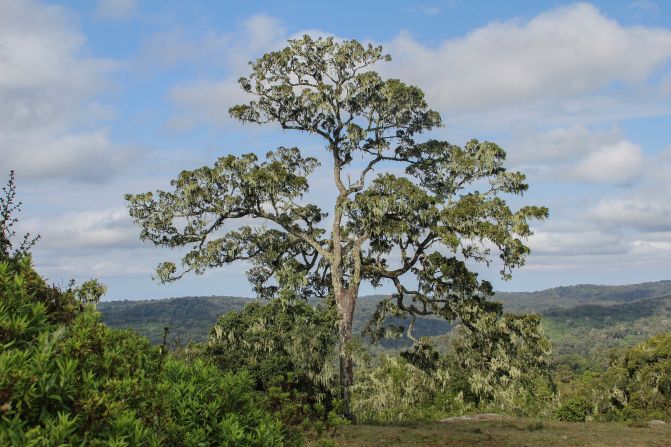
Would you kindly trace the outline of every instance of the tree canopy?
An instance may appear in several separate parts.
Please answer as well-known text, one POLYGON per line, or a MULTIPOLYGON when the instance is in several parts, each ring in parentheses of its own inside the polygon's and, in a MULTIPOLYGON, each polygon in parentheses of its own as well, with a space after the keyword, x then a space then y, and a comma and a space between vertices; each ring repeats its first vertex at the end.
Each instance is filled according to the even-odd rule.
MULTIPOLYGON (((305 157, 298 147, 281 147, 268 153, 263 161, 254 153, 222 156, 214 165, 181 172, 170 190, 126 195, 131 215, 141 227, 141 238, 162 246, 188 248, 180 268, 169 261, 158 266, 157 273, 162 281, 174 281, 190 270, 198 274, 235 261, 250 261, 248 276, 258 296, 273 297, 285 291, 308 297, 332 298, 340 316, 340 338, 344 347, 352 337, 352 319, 361 283, 365 280, 375 286, 390 284, 394 291, 378 308, 378 323, 370 328, 373 336, 382 336, 384 315, 410 316, 436 314, 451 320, 461 318, 466 324, 483 309, 498 309, 486 300, 493 288, 469 268, 469 262, 490 263, 497 258, 504 278, 510 277, 511 270, 522 265, 529 250, 523 240, 531 234, 529 220, 546 218, 549 210, 534 205, 513 210, 502 196, 521 194, 529 188, 522 173, 508 171, 504 165, 506 154, 497 144, 472 139, 462 147, 447 142, 420 137, 442 124, 439 113, 429 108, 422 91, 397 79, 384 79, 371 68, 391 59, 379 46, 305 36, 252 62, 250 75, 239 80, 242 89, 253 97, 250 102, 230 108, 231 117, 254 124, 277 123, 282 129, 300 131, 323 139, 326 157, 305 157), (303 202, 310 185, 309 177, 322 162, 332 166, 335 200, 326 212, 319 204, 303 202), (253 223, 231 228, 241 217, 253 223)), ((344 348, 341 357, 341 376, 346 394, 352 379, 352 360, 344 348)))

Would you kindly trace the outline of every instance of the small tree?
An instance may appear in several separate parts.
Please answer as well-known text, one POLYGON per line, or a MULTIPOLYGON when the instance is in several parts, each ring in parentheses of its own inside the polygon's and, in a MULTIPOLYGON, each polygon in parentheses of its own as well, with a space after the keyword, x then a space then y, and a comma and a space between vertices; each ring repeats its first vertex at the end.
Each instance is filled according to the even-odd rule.
POLYGON ((300 149, 281 147, 261 161, 253 154, 223 156, 212 166, 183 172, 172 182, 173 190, 126 196, 131 215, 141 227, 141 238, 168 247, 191 247, 182 259, 182 269, 167 261, 156 268, 160 281, 174 281, 190 270, 197 273, 243 259, 253 264, 247 274, 259 297, 274 297, 284 289, 333 301, 340 317, 340 367, 344 406, 349 417, 350 388, 354 375, 350 347, 353 317, 361 283, 367 281, 377 287, 389 282, 396 290, 378 307, 375 335, 383 334, 382 320, 390 312, 403 316, 437 314, 452 320, 486 307, 493 288, 468 269, 466 261, 489 262, 498 253, 503 277, 508 278, 512 269, 522 265, 529 251, 522 240, 531 234, 527 220, 546 218, 548 209, 529 205, 514 212, 500 196, 505 193, 521 194, 528 188, 523 174, 504 169, 505 152, 494 143, 471 140, 463 148, 444 141, 417 141, 421 134, 441 125, 440 115, 429 108, 420 89, 395 79, 382 79, 370 66, 391 59, 378 47, 305 36, 251 63, 252 74, 239 80, 241 87, 255 98, 247 104, 231 107, 230 114, 243 122, 279 124, 281 128, 315 135, 323 139, 333 174, 333 185, 336 196, 330 219, 318 205, 302 203, 301 198, 309 189, 308 178, 320 161, 302 155, 300 149), (260 225, 247 225, 226 232, 224 225, 237 218, 258 219, 260 225), (392 164, 405 168, 404 174, 381 173, 371 179, 375 170, 392 164))
POLYGON ((13 248, 12 238, 16 235, 14 227, 18 222, 16 215, 20 210, 22 203, 16 201, 16 192, 15 173, 11 169, 7 185, 2 188, 2 196, 0 196, 0 261, 13 259, 17 259, 28 254, 30 249, 35 245, 40 236, 31 237, 30 233, 26 233, 23 237, 21 244, 17 247, 13 248))

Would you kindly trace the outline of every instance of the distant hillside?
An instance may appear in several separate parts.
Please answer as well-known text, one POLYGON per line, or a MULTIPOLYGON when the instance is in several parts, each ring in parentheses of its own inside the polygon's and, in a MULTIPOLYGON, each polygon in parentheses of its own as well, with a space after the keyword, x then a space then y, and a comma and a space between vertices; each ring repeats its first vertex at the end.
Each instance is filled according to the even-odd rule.
POLYGON ((604 356, 612 348, 628 346, 641 342, 658 333, 671 331, 671 294, 663 297, 649 298, 622 304, 610 305, 582 305, 566 309, 554 309, 542 313, 545 333, 554 342, 556 354, 576 354, 590 356, 604 356))
POLYGON ((503 303, 506 310, 525 313, 532 312, 541 313, 549 309, 558 308, 570 308, 585 304, 594 304, 609 305, 625 303, 648 298, 658 297, 671 294, 671 280, 660 281, 618 286, 589 285, 563 286, 535 292, 497 292, 494 299, 503 303))
MULTIPOLYGON (((557 353, 603 354, 612 347, 627 346, 660 332, 671 330, 671 280, 623 286, 582 285, 555 288, 537 292, 497 293, 494 299, 504 302, 504 310, 516 312, 533 312, 542 314, 546 333, 555 344, 557 353)), ((161 342, 164 327, 170 327, 169 343, 184 344, 190 341, 204 341, 219 315, 233 310, 237 311, 253 300, 248 298, 217 296, 135 301, 117 301, 100 303, 98 307, 106 324, 115 327, 129 327, 157 343, 161 342)), ((382 296, 364 296, 359 299, 354 325, 355 333, 360 333, 382 296)), ((437 318, 421 318, 416 322, 415 336, 441 335, 450 331, 450 323, 437 318)), ((388 341, 383 344, 388 347, 407 345, 408 341, 388 341)), ((394 324, 408 324, 397 320, 394 324)))
MULTIPOLYGON (((221 296, 210 296, 208 297, 187 297, 156 300, 131 300, 102 302, 98 306, 104 321, 109 326, 119 328, 131 328, 157 344, 162 342, 163 328, 168 327, 170 332, 168 339, 171 344, 184 344, 190 341, 199 342, 207 339, 208 332, 214 325, 219 316, 230 311, 239 311, 247 304, 256 300, 248 298, 221 296)), ((381 296, 366 296, 359 299, 354 325, 355 333, 360 334, 371 317, 381 296)), ((414 332, 416 336, 434 335, 449 332, 451 325, 440 318, 424 318, 417 321, 414 332)), ((408 345, 409 341, 385 341, 384 346, 395 346, 408 345)), ((390 324, 403 325, 403 321, 390 320, 390 324)))
POLYGON ((103 302, 97 305, 104 322, 111 327, 122 328, 132 328, 140 334, 147 337, 154 343, 162 343, 163 327, 169 327, 169 339, 171 343, 185 344, 189 341, 199 342, 206 340, 209 329, 214 325, 219 315, 234 310, 239 312, 246 304, 255 301, 248 298, 221 296, 210 296, 208 297, 185 297, 155 300, 130 300, 103 302))

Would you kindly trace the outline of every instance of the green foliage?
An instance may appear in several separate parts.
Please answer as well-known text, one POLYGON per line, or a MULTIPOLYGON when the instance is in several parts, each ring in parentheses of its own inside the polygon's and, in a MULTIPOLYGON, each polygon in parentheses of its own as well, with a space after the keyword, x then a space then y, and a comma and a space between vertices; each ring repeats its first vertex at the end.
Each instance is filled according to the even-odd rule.
POLYGON ((543 313, 543 326, 556 347, 556 353, 562 357, 558 360, 572 363, 571 356, 579 355, 590 359, 587 366, 595 370, 603 370, 608 364, 608 353, 615 348, 630 347, 660 333, 671 331, 671 296, 666 288, 666 296, 647 298, 621 304, 603 305, 583 305, 567 309, 553 309, 543 313))
MULTIPOLYGON (((530 303, 535 303, 534 309, 541 315, 544 333, 553 344, 554 364, 560 363, 566 374, 582 374, 587 368, 601 370, 607 366, 609 351, 614 348, 633 346, 659 333, 671 331, 671 280, 624 286, 578 286, 550 289, 537 292, 497 292, 494 298, 503 302, 505 311, 519 313, 530 303), (595 301, 600 304, 574 305, 586 300, 595 301)), ((163 327, 169 326, 171 343, 178 342, 183 345, 191 341, 201 342, 206 340, 210 329, 221 314, 242 309, 250 300, 246 298, 223 296, 190 297, 156 300, 139 300, 104 302, 97 305, 105 323, 113 327, 130 327, 160 345, 163 327)), ((386 297, 380 296, 359 296, 352 332, 358 336, 371 319, 379 302, 386 297)), ((413 330, 414 337, 443 335, 451 331, 451 324, 441 317, 417 317, 413 330)), ((406 348, 412 345, 411 339, 381 339, 382 347, 406 348)), ((410 319, 388 317, 385 325, 409 327, 410 319)))
POLYGON ((27 257, 12 266, 6 262, 0 263, 0 434, 0 445, 106 445, 113 446, 204 445, 261 446, 282 445, 282 427, 263 408, 248 376, 221 373, 216 367, 200 361, 187 363, 173 358, 162 349, 152 347, 148 341, 130 332, 109 329, 100 322, 100 316, 92 307, 76 301, 77 291, 63 292, 47 287, 31 267, 27 257))
POLYGON ((271 406, 283 410, 295 423, 304 418, 323 417, 334 408, 334 391, 337 391, 335 368, 335 353, 336 335, 333 329, 337 323, 336 312, 327 308, 313 307, 304 301, 290 298, 277 298, 264 305, 256 302, 249 304, 240 312, 230 312, 221 316, 210 332, 210 339, 202 354, 214 361, 222 370, 234 372, 245 371, 249 373, 258 390, 265 391, 269 400, 277 402, 271 406), (287 411, 288 405, 295 405, 294 411, 287 411))
POLYGON ((434 420, 444 415, 462 413, 467 407, 460 394, 452 395, 448 389, 451 379, 449 372, 444 368, 428 371, 414 365, 401 357, 383 356, 376 365, 367 367, 361 366, 356 369, 355 383, 352 389, 353 395, 353 408, 359 421, 369 423, 387 423, 424 420, 434 420))
POLYGON ((558 417, 567 420, 635 420, 666 419, 671 417, 671 333, 659 335, 631 348, 614 352, 608 369, 601 373, 586 372, 583 376, 564 385, 562 403, 557 413, 558 417))
POLYGON ((572 397, 573 398, 566 399, 556 411, 556 416, 560 421, 573 422, 583 422, 590 416, 592 409, 592 404, 584 398, 572 397))
POLYGON ((76 291, 76 295, 80 302, 87 304, 95 304, 99 302, 102 296, 106 293, 107 289, 105 285, 94 279, 92 279, 84 282, 76 291))
POLYGON ((171 182, 172 190, 126 195, 130 214, 141 228, 140 237, 160 246, 186 248, 180 268, 174 263, 159 264, 156 275, 163 281, 174 281, 190 270, 197 274, 238 260, 252 263, 247 275, 258 295, 269 299, 290 292, 305 298, 333 299, 340 318, 341 374, 344 407, 347 412, 353 373, 347 347, 352 339, 352 324, 360 287, 364 280, 377 287, 384 283, 392 284, 395 292, 380 303, 368 334, 376 339, 383 335, 386 317, 413 318, 423 315, 438 315, 447 320, 465 319, 474 307, 493 310, 487 299, 492 293, 491 283, 479 280, 466 261, 488 263, 498 257, 502 278, 510 278, 512 269, 522 266, 529 251, 524 242, 532 233, 528 222, 548 217, 547 207, 531 206, 512 209, 503 197, 523 194, 529 188, 522 173, 508 171, 505 166, 506 152, 494 143, 472 139, 462 147, 444 141, 419 139, 423 134, 443 124, 438 113, 430 109, 422 91, 397 79, 384 79, 370 67, 391 59, 377 46, 306 35, 252 62, 250 75, 239 80, 240 85, 253 99, 228 110, 235 119, 256 124, 276 123, 283 129, 307 133, 323 141, 333 173, 333 190, 337 194, 329 217, 319 206, 302 202, 318 160, 303 156, 298 148, 277 148, 260 161, 255 154, 221 156, 213 166, 183 172, 171 182), (373 173, 392 161, 404 174, 373 173), (242 217, 256 223, 226 231, 226 225, 242 217), (353 163, 355 157, 363 159, 360 170, 353 163))
POLYGON ((108 301, 99 303, 97 307, 105 324, 115 328, 131 328, 141 335, 147 337, 155 344, 161 344, 163 336, 163 327, 169 327, 168 344, 170 348, 186 345, 191 342, 207 342, 209 332, 221 315, 231 311, 240 311, 253 300, 246 298, 223 296, 211 296, 209 297, 186 297, 156 300, 138 300, 108 301))
POLYGON ((548 372, 551 345, 542 335, 539 317, 489 313, 479 317, 474 323, 474 328, 459 327, 452 337, 447 354, 440 355, 427 339, 420 339, 412 349, 401 353, 400 357, 383 356, 379 363, 357 371, 357 381, 354 387, 354 407, 362 420, 377 422, 431 419, 472 411, 494 411, 518 415, 549 416, 555 405, 555 389, 548 372))
POLYGON ((482 408, 490 408, 509 413, 528 415, 538 415, 547 409, 553 398, 554 392, 549 373, 551 346, 548 340, 543 336, 539 317, 531 315, 494 314, 490 313, 482 316, 476 321, 473 329, 459 328, 453 339, 448 364, 454 374, 463 383, 458 387, 464 390, 466 400, 482 408))

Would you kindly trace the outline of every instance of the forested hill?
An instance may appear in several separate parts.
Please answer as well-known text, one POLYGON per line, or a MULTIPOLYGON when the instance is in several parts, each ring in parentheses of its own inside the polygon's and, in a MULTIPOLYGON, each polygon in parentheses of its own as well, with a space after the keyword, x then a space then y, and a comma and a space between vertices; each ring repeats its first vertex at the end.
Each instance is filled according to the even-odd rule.
MULTIPOLYGON (((109 326, 119 328, 132 328, 140 334, 147 337, 154 343, 161 343, 165 326, 169 328, 168 342, 172 343, 183 344, 189 341, 204 341, 207 337, 209 329, 213 326, 220 315, 230 311, 239 311, 247 304, 256 300, 249 298, 222 296, 209 296, 205 297, 187 297, 153 300, 130 300, 102 302, 98 306, 104 321, 109 326)), ((355 333, 360 333, 371 317, 381 296, 360 297, 354 323, 355 333)), ((443 334, 450 330, 450 324, 437 317, 419 319, 414 332, 416 336, 443 334)))
MULTIPOLYGON (((516 312, 534 312, 543 314, 546 330, 561 351, 582 351, 589 349, 588 340, 603 339, 609 345, 617 346, 641 339, 662 330, 671 330, 671 281, 660 281, 633 285, 617 286, 582 285, 554 288, 538 292, 498 293, 494 298, 504 303, 505 310, 516 312)), ((170 327, 169 342, 174 343, 185 343, 189 341, 203 341, 219 315, 232 310, 240 310, 253 299, 223 296, 208 296, 135 301, 131 300, 105 302, 98 304, 105 322, 112 327, 130 327, 157 343, 161 341, 164 327, 170 327)), ((355 323, 355 330, 360 331, 373 312, 380 296, 360 297, 355 323)), ((416 335, 437 335, 449 331, 450 325, 436 318, 418 320, 416 335)))
POLYGON ((564 309, 553 309, 543 313, 543 324, 546 334, 553 341, 557 354, 576 354, 593 357, 606 354, 612 348, 630 346, 643 341, 659 333, 671 331, 671 295, 661 297, 649 298, 613 305, 588 304, 564 309))
POLYGON ((128 300, 103 302, 98 304, 98 308, 102 314, 104 323, 112 327, 121 328, 128 327, 136 330, 139 334, 147 337, 154 343, 161 343, 164 327, 169 327, 169 340, 174 343, 185 343, 189 341, 205 341, 209 330, 213 326, 219 315, 234 310, 241 310, 246 304, 255 301, 247 298, 224 296, 202 296, 200 297, 184 297, 155 300, 128 300))
POLYGON ((498 292, 495 297, 496 300, 502 302, 507 310, 515 312, 530 312, 541 313, 554 308, 570 308, 585 304, 611 305, 625 303, 643 299, 671 295, 671 280, 661 281, 619 286, 589 285, 564 286, 533 292, 498 292))

